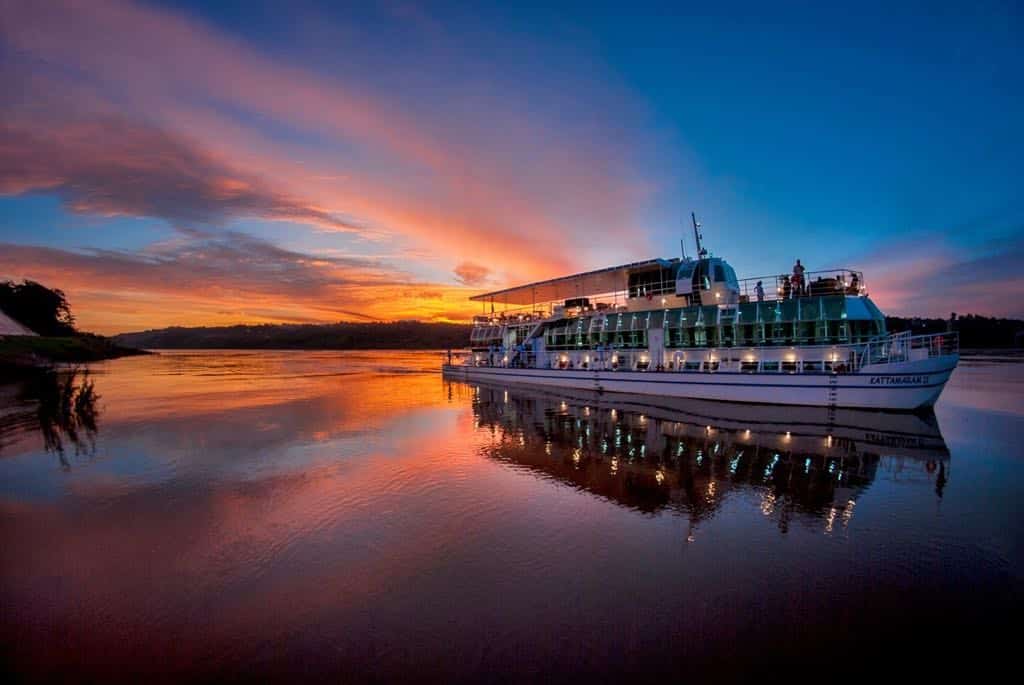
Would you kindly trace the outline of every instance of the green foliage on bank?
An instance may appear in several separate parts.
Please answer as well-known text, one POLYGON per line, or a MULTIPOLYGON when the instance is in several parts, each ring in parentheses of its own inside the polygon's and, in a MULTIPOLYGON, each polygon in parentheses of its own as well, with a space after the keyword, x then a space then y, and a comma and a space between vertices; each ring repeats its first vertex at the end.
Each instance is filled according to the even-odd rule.
POLYGON ((81 334, 72 336, 43 337, 27 336, 0 336, 0 371, 6 370, 42 367, 60 363, 83 363, 145 353, 138 350, 124 347, 107 338, 89 334, 81 334))
POLYGON ((471 326, 467 324, 429 323, 414 321, 370 323, 343 322, 334 324, 241 325, 226 327, 169 328, 114 336, 114 341, 125 346, 146 349, 324 349, 333 350, 356 349, 457 349, 468 346, 471 326))

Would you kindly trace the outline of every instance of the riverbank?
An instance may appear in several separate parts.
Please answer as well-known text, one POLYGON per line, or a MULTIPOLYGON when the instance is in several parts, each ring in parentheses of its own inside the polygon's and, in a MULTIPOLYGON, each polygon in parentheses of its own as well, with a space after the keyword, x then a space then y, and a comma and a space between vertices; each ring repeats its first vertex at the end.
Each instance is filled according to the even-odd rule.
POLYGON ((24 336, 0 336, 0 372, 7 373, 43 368, 62 363, 84 363, 137 355, 152 354, 146 351, 120 345, 104 337, 90 334, 81 334, 76 336, 58 337, 24 336))

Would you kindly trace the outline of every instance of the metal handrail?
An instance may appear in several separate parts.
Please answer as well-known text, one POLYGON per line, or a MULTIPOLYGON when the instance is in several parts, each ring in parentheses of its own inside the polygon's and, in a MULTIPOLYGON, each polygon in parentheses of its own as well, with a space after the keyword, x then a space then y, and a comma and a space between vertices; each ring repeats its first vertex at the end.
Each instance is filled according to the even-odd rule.
POLYGON ((857 295, 861 296, 868 295, 863 272, 858 270, 846 268, 812 271, 803 273, 804 287, 798 288, 793 285, 792 274, 773 275, 742 279, 739 281, 741 302, 769 301, 835 294, 857 295), (759 300, 756 289, 757 282, 762 282, 763 299, 759 300), (789 287, 785 285, 789 278, 789 287))
POLYGON ((953 332, 913 335, 909 331, 904 331, 873 339, 866 343, 858 356, 857 370, 867 365, 904 362, 917 359, 959 354, 959 333, 953 332), (914 350, 924 351, 924 357, 914 350))

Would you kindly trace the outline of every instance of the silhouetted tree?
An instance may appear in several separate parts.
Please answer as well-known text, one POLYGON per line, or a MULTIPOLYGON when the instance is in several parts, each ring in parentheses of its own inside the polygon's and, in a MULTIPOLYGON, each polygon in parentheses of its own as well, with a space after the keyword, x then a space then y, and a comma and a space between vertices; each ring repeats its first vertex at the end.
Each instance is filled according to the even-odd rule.
POLYGON ((34 281, 26 280, 20 284, 9 281, 0 283, 0 309, 7 315, 40 335, 47 336, 67 336, 75 333, 73 316, 65 295, 61 290, 48 288, 34 281))

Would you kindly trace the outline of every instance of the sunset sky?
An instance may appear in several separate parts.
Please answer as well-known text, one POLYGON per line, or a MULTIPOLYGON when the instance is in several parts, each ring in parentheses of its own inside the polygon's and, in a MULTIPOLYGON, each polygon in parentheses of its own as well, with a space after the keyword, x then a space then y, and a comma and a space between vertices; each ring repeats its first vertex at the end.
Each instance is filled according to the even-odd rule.
POLYGON ((708 247, 734 264, 741 277, 786 272, 798 256, 809 269, 849 266, 864 270, 871 295, 888 314, 947 316, 950 311, 1024 317, 1024 56, 1024 14, 1019 3, 856 3, 839 10, 831 3, 640 3, 247 2, 0 1, 0 278, 30 278, 67 292, 81 328, 106 334, 174 325, 391 319, 463 320, 479 309, 465 298, 484 289, 657 256, 675 257, 691 210, 703 221, 708 247))

